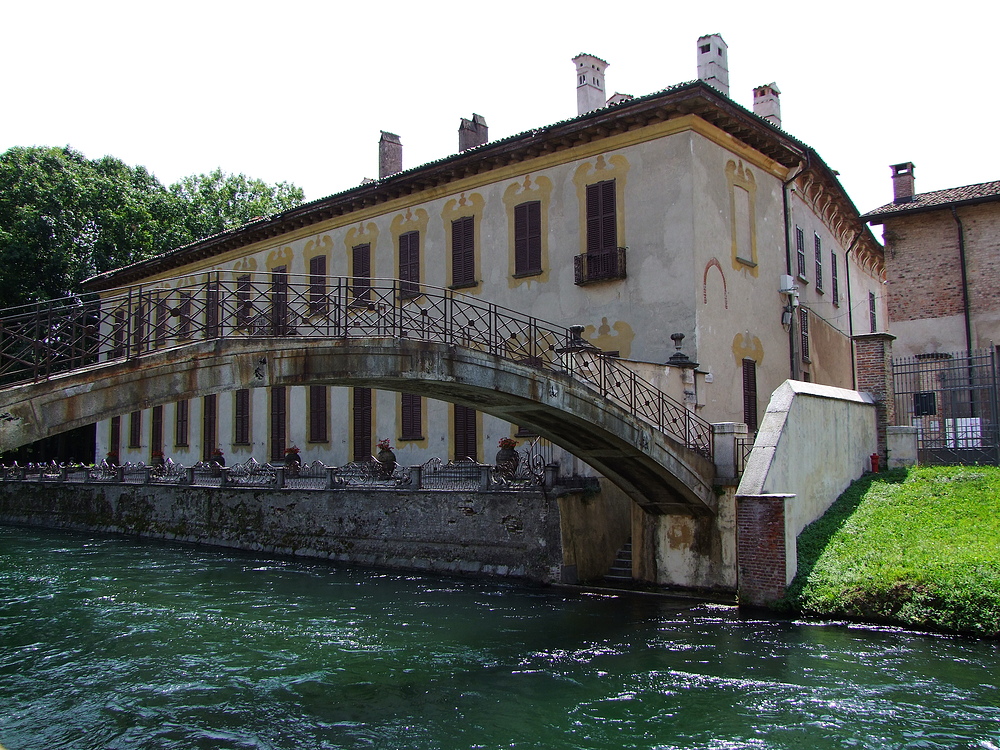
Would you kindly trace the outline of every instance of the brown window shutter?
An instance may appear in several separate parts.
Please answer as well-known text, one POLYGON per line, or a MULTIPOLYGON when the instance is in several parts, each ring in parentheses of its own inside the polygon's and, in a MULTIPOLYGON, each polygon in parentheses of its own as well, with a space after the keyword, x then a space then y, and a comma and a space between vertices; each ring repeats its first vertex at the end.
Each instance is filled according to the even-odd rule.
POLYGON ((422 438, 422 400, 419 395, 408 393, 401 393, 401 415, 402 419, 401 432, 401 439, 414 440, 422 438))
POLYGON ((515 274, 528 273, 541 270, 541 203, 536 201, 515 205, 515 274))
POLYGON ((151 430, 150 451, 156 451, 163 452, 164 448, 163 437, 163 405, 154 406, 151 413, 151 430))
POLYGON ((250 393, 249 389, 240 389, 235 392, 234 405, 235 419, 234 442, 237 444, 245 445, 250 443, 250 393))
POLYGON ((371 458, 373 449, 372 432, 372 390, 368 388, 353 388, 353 461, 366 461, 371 458))
POLYGON ((476 459, 478 454, 478 438, 476 426, 476 410, 455 403, 454 408, 455 460, 476 459))
POLYGON ((616 180, 609 180, 587 186, 586 204, 587 212, 587 252, 592 253, 617 247, 616 200, 616 180))
POLYGON ((188 446, 189 442, 189 400, 181 400, 176 403, 175 410, 175 446, 182 447, 188 446))
POLYGON ((314 385, 309 388, 309 442, 326 442, 328 438, 328 432, 327 428, 328 418, 327 398, 328 390, 326 386, 320 385, 314 385))
POLYGON ((271 322, 273 335, 279 336, 288 335, 288 279, 285 265, 273 269, 271 273, 271 303, 272 307, 271 322))
POLYGON ((309 267, 310 278, 309 283, 309 304, 310 312, 314 314, 321 314, 327 311, 326 289, 327 259, 325 255, 321 255, 310 258, 309 267))
POLYGON ((121 416, 116 416, 111 418, 110 424, 109 447, 109 452, 118 457, 120 453, 121 443, 121 416))
POLYGON ((742 361, 744 415, 744 421, 747 425, 750 433, 755 433, 757 429, 758 412, 757 399, 756 364, 755 360, 747 358, 742 361))
POLYGON ((452 224, 452 235, 453 285, 467 285, 475 282, 474 227, 475 218, 470 216, 455 220, 452 224))
POLYGON ((354 299, 366 301, 370 299, 371 279, 371 245, 366 243, 352 248, 353 295, 354 299))
POLYGON ((414 231, 403 234, 399 238, 399 278, 403 283, 400 290, 405 294, 413 294, 417 292, 420 279, 419 250, 419 232, 414 231))
POLYGON ((202 442, 203 452, 203 460, 207 461, 211 459, 213 450, 218 447, 217 426, 217 419, 218 415, 217 406, 217 397, 214 393, 203 398, 203 438, 202 442))
POLYGON ((283 460, 287 437, 286 428, 286 404, 287 392, 284 386, 271 387, 270 440, 271 447, 270 454, 270 461, 275 462, 283 460))
POLYGON ((129 448, 135 449, 141 447, 141 435, 142 411, 132 411, 129 416, 129 448))

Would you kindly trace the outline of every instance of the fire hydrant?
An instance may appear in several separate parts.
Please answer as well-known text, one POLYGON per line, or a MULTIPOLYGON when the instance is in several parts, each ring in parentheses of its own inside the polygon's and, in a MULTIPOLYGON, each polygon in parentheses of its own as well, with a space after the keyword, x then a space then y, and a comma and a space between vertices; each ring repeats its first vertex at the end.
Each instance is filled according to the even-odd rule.
POLYGON ((870 455, 871 466, 871 470, 874 474, 879 472, 879 464, 880 458, 878 453, 874 453, 870 455))

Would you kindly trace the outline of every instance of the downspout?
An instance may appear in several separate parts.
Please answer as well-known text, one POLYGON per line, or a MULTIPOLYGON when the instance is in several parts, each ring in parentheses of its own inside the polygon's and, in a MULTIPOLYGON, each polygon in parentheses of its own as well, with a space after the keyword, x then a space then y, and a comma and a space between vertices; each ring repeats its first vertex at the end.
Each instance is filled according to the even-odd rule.
POLYGON ((970 308, 967 269, 967 261, 965 249, 964 227, 960 218, 957 213, 957 209, 953 206, 951 210, 952 215, 956 223, 958 231, 958 244, 960 260, 965 327, 966 345, 967 354, 971 357, 972 347, 972 338, 970 308))
MULTIPOLYGON (((783 213, 785 228, 786 272, 789 276, 795 277, 792 271, 791 238, 791 216, 788 193, 789 185, 805 170, 805 161, 800 161, 798 165, 793 169, 787 180, 782 182, 783 213)), ((791 322, 789 326, 789 353, 790 375, 792 380, 801 380, 801 370, 797 353, 797 345, 798 317, 795 309, 792 309, 791 322)))
POLYGON ((852 390, 857 390, 856 356, 855 349, 853 319, 853 309, 851 292, 850 273, 850 257, 859 240, 864 232, 864 229, 860 230, 852 241, 845 255, 845 269, 847 289, 849 332, 852 372, 852 390))

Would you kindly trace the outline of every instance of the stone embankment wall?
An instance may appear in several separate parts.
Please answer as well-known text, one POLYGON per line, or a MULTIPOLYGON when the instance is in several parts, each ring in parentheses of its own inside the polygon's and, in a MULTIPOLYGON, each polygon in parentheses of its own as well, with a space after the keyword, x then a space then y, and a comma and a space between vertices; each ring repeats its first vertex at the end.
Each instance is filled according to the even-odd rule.
POLYGON ((245 490, 216 488, 9 482, 0 484, 0 522, 108 532, 213 545, 272 554, 287 554, 376 567, 461 574, 520 578, 540 582, 558 582, 562 563, 558 501, 539 492, 449 492, 245 490))

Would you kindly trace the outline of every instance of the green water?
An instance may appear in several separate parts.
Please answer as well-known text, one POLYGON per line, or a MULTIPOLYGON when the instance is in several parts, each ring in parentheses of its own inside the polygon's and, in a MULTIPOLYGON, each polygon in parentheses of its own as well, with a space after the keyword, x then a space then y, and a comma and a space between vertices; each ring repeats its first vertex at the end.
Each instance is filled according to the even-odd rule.
POLYGON ((749 617, 728 606, 687 604, 646 597, 608 597, 510 585, 344 569, 301 561, 258 559, 225 551, 107 537, 0 526, 0 743, 10 750, 73 748, 559 748, 973 748, 1000 749, 1000 651, 996 642, 917 634, 896 629, 749 617))

